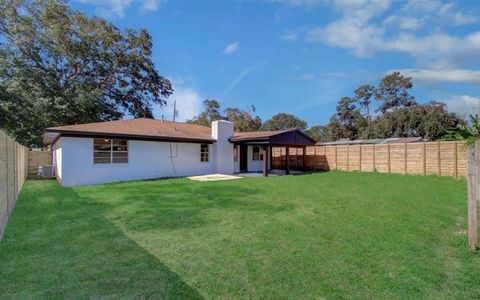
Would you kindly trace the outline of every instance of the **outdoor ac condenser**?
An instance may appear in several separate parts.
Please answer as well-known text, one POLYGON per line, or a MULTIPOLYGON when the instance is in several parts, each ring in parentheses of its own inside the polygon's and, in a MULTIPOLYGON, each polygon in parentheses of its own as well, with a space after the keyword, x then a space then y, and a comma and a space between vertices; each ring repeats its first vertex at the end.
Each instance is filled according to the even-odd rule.
POLYGON ((42 165, 38 167, 38 176, 41 178, 54 178, 55 176, 55 170, 53 165, 42 165))

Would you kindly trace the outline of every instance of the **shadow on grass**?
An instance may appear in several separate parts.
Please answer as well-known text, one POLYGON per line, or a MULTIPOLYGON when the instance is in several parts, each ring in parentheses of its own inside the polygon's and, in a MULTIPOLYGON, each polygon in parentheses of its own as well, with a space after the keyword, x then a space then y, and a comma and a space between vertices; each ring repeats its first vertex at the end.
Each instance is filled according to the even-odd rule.
POLYGON ((81 195, 71 188, 61 188, 54 182, 30 182, 25 186, 4 238, 0 243, 0 295, 9 298, 146 298, 179 299, 203 299, 198 292, 160 261, 127 236, 104 216, 105 210, 110 208, 109 204, 104 206, 95 199, 81 195))

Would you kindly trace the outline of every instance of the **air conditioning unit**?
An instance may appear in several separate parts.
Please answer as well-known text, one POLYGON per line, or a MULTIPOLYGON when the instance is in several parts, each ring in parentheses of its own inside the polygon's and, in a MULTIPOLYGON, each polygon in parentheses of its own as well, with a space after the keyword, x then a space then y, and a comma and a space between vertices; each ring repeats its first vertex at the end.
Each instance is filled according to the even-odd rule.
POLYGON ((55 176, 55 169, 53 165, 42 165, 38 167, 38 177, 43 178, 54 178, 55 176))

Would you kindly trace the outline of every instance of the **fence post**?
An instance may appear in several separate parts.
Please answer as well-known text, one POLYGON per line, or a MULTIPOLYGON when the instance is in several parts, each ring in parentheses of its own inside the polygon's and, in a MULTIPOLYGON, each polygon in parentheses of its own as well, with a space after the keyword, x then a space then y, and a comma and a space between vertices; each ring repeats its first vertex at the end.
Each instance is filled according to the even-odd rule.
POLYGON ((455 140, 454 145, 454 175, 455 179, 458 179, 458 161, 457 163, 458 158, 457 147, 457 143, 455 140))
POLYGON ((361 173, 362 169, 362 145, 360 145, 359 154, 359 170, 361 173))
POLYGON ((377 145, 373 144, 373 170, 371 171, 375 172, 376 170, 376 146, 377 145))
POLYGON ((390 144, 387 144, 388 164, 387 163, 388 167, 388 173, 391 173, 391 153, 390 155, 391 149, 390 144))
POLYGON ((334 146, 335 152, 335 169, 338 169, 337 160, 337 146, 334 146))
POLYGON ((423 146, 423 174, 425 177, 426 173, 426 152, 427 154, 426 149, 426 144, 424 141, 423 146))
POLYGON ((440 148, 441 146, 440 141, 437 141, 437 153, 438 169, 438 175, 441 176, 441 155, 440 148))
POLYGON ((467 150, 468 156, 468 166, 467 170, 468 184, 468 244, 471 249, 476 249, 478 242, 478 229, 477 210, 478 188, 479 181, 478 180, 478 170, 479 146, 479 142, 477 141, 474 146, 469 146, 467 150))
POLYGON ((347 145, 347 165, 346 169, 347 173, 349 170, 349 158, 350 152, 349 154, 350 150, 348 143, 347 145))
POLYGON ((407 163, 407 143, 404 143, 404 173, 407 174, 408 174, 407 163))

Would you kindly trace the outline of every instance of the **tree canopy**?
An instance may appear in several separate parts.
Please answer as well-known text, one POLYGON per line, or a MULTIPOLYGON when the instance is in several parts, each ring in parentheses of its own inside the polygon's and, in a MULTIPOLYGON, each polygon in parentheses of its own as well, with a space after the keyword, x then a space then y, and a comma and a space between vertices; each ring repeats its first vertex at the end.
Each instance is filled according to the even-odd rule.
POLYGON ((279 130, 294 129, 304 130, 307 129, 307 124, 306 122, 291 114, 285 113, 278 113, 264 123, 260 128, 260 130, 269 131, 279 130))
POLYGON ((165 105, 167 97, 174 91, 170 81, 159 75, 151 59, 152 47, 151 35, 145 30, 120 29, 98 17, 89 17, 68 7, 65 1, 55 1, 41 0, 36 1, 20 0, 0 2, 0 95, 0 126, 5 129, 23 144, 40 146, 44 127, 119 119, 127 114, 136 117, 152 117, 152 104, 165 105))
POLYGON ((230 121, 234 124, 235 130, 240 132, 245 131, 254 131, 258 130, 262 123, 262 122, 259 116, 254 116, 253 114, 255 111, 255 106, 251 105, 248 109, 243 111, 238 108, 230 107, 223 110, 223 116, 221 113, 221 107, 220 103, 216 100, 212 99, 206 99, 202 102, 204 107, 203 111, 192 119, 187 121, 189 123, 201 125, 210 127, 212 122, 218 120, 226 120, 230 121))
POLYGON ((414 97, 410 94, 410 90, 413 86, 409 77, 405 77, 397 71, 384 77, 380 82, 378 87, 367 85, 361 85, 353 91, 354 97, 344 97, 339 100, 336 109, 336 113, 330 118, 330 122, 325 125, 312 127, 308 132, 312 137, 322 141, 332 141, 340 139, 364 139, 398 137, 423 137, 429 140, 436 140, 442 138, 449 130, 465 123, 463 119, 454 113, 447 111, 445 104, 434 101, 420 105, 415 102, 414 97), (370 115, 370 108, 372 96, 381 103, 374 118, 370 115))

